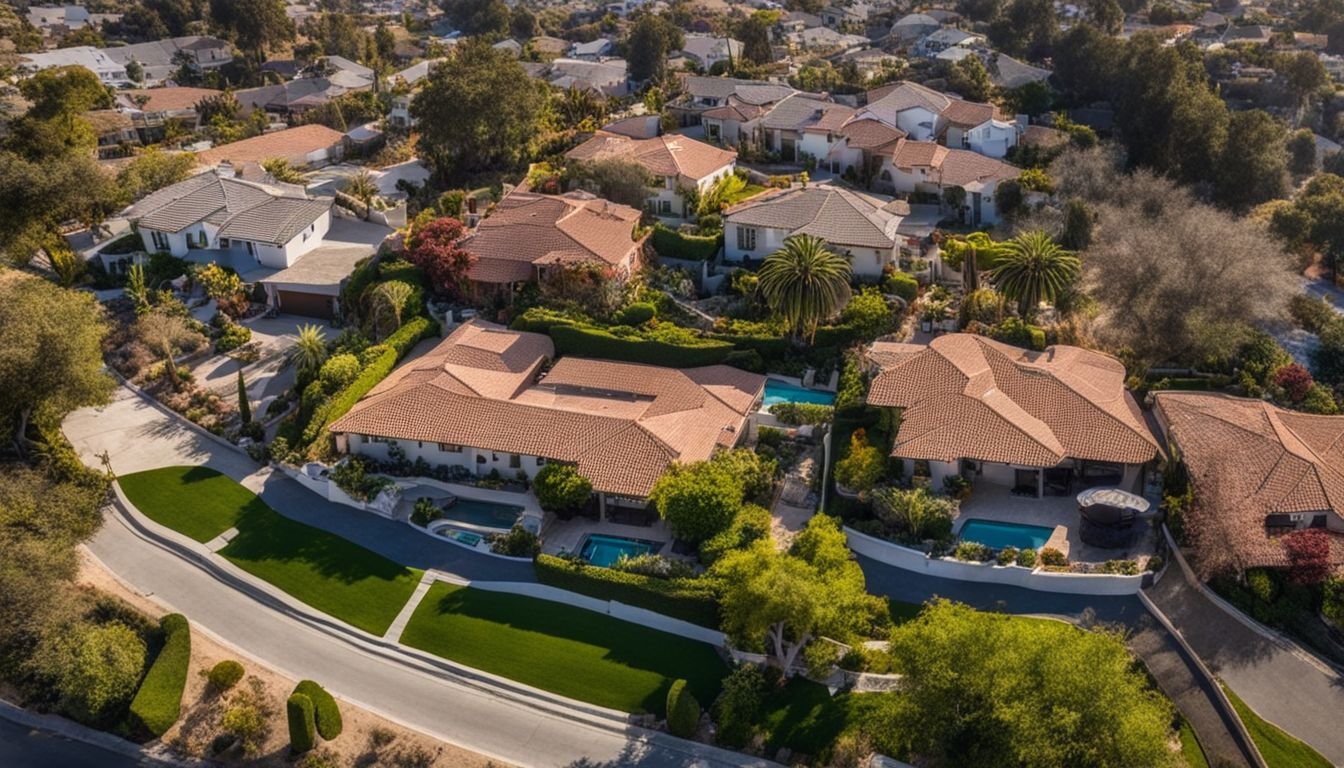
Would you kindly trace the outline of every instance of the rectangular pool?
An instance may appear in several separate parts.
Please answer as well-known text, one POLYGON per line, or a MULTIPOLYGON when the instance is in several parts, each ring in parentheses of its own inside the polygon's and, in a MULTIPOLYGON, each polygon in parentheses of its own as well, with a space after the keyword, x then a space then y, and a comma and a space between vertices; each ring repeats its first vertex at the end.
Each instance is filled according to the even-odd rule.
POLYGON ((970 519, 962 527, 959 534, 959 540, 979 543, 994 549, 1013 547, 1019 549, 1039 549, 1045 545, 1053 532, 1053 528, 979 519, 970 519))
POLYGON ((827 405, 834 405, 836 395, 832 393, 808 389, 790 384, 773 378, 767 378, 764 390, 763 406, 768 409, 772 405, 788 402, 827 405))
POLYGON ((657 543, 628 538, 595 534, 589 534, 580 551, 582 558, 591 564, 603 567, 610 567, 623 557, 633 557, 654 552, 662 546, 657 543))
POLYGON ((516 523, 524 510, 521 506, 511 505, 459 497, 456 502, 442 513, 442 519, 449 520, 485 528, 508 530, 516 523))

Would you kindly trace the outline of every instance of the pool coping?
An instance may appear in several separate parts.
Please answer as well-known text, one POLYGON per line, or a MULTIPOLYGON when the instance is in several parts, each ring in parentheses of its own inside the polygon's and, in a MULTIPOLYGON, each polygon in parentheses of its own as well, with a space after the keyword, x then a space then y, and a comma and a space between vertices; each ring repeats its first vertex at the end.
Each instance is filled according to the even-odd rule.
POLYGON ((1046 531, 1043 542, 1039 545, 1030 548, 1038 551, 1042 549, 1050 547, 1051 543, 1061 526, 1057 525, 1053 526, 1038 525, 996 520, 985 518, 970 517, 959 520, 954 532, 956 542, 969 541, 985 546, 992 550, 997 551, 1010 547, 1019 550, 1024 548, 1016 545, 1007 545, 1003 547, 997 547, 983 542, 963 539, 963 532, 966 526, 975 521, 997 525, 1006 525, 1021 528, 1032 528, 1046 531))
POLYGON ((593 536, 600 536, 610 539, 625 541, 631 541, 650 546, 650 551, 641 554, 657 555, 672 542, 641 539, 590 531, 584 534, 578 543, 575 554, 586 563, 595 567, 611 569, 611 565, 600 565, 589 560, 583 555, 583 550, 593 536))
MULTIPOLYGON (((480 554, 509 561, 531 563, 534 559, 530 557, 519 557, 503 555, 492 551, 483 536, 482 544, 486 544, 485 548, 469 546, 463 543, 429 530, 425 527, 421 527, 410 521, 402 521, 411 528, 437 541, 447 543, 480 554)), ((477 531, 467 531, 475 533, 477 531)))

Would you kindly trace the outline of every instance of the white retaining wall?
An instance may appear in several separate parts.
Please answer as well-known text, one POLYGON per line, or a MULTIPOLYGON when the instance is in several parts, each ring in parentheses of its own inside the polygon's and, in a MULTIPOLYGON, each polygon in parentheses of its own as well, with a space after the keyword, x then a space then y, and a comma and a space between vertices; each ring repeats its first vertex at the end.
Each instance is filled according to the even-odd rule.
POLYGON ((925 553, 876 538, 845 527, 850 549, 857 553, 886 564, 939 577, 979 583, 999 583, 1047 592, 1094 595, 1127 595, 1137 593, 1142 587, 1144 574, 1134 575, 1062 573, 993 564, 968 563, 949 558, 930 558, 925 553))

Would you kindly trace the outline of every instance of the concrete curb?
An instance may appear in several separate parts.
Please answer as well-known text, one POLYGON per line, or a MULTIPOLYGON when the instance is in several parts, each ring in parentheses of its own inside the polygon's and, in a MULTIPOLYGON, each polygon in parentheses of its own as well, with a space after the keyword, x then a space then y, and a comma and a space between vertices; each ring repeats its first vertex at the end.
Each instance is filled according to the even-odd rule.
POLYGON ((1269 768, 1264 758, 1219 682, 1185 638, 1169 619, 1151 600, 1144 591, 1140 591, 1137 595, 1144 606, 1176 641, 1182 651, 1193 663, 1196 669, 1215 693, 1214 700, 1224 718, 1235 725, 1234 733, 1242 750, 1255 768, 1269 768))
POLYGON ((151 765, 172 766, 194 766, 200 763, 180 761, 156 754, 136 744, 109 733, 85 726, 57 715, 36 713, 0 699, 0 718, 30 729, 42 731, 71 740, 87 744, 137 761, 150 761, 151 765))

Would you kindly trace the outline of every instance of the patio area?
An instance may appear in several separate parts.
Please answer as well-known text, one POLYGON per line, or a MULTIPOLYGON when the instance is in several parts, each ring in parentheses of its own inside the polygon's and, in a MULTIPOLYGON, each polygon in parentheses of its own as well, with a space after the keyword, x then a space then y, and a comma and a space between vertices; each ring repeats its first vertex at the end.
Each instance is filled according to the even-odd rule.
POLYGON ((662 520, 653 515, 651 524, 646 525, 629 522, 602 521, 577 516, 569 520, 561 520, 549 514, 542 535, 544 553, 556 555, 579 552, 587 535, 596 534, 658 543, 663 546, 656 550, 657 554, 668 556, 672 554, 670 545, 673 539, 673 535, 662 520))
POLYGON ((970 497, 961 503, 960 512, 954 523, 954 533, 958 534, 968 520, 974 519, 1053 528, 1054 532, 1045 546, 1056 548, 1065 554, 1071 562, 1100 563, 1110 560, 1136 560, 1142 568, 1154 551, 1156 540, 1150 525, 1155 509, 1134 521, 1132 535, 1126 547, 1104 548, 1084 543, 1080 536, 1081 520, 1075 495, 1038 498, 1014 495, 1009 487, 981 481, 975 485, 970 497))
POLYGON ((439 520, 454 527, 486 534, 507 531, 516 521, 534 532, 539 529, 545 514, 532 494, 496 490, 416 478, 413 484, 405 487, 393 512, 393 520, 408 521, 418 499, 427 498, 440 507, 448 506, 439 520))

